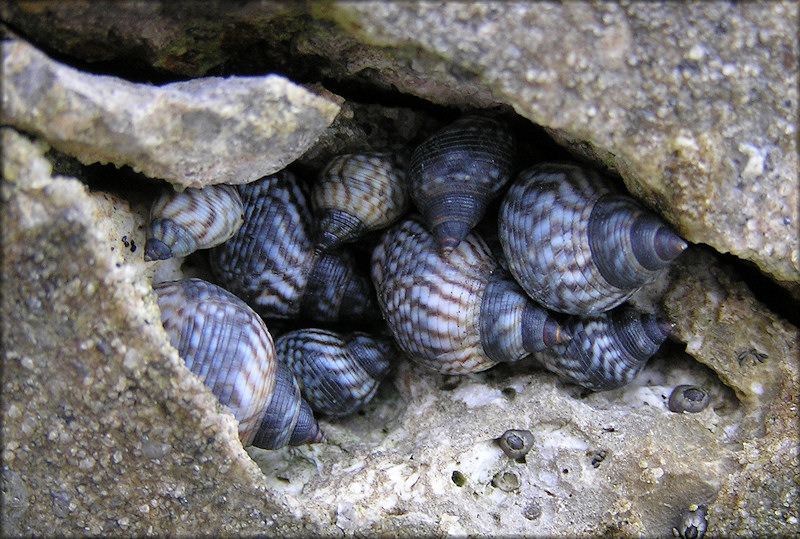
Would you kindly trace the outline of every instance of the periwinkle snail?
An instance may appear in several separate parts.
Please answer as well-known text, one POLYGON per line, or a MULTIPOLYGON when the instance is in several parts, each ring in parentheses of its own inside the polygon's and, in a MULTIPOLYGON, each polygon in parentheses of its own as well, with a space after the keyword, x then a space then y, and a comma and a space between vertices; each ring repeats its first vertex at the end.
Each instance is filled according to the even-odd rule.
POLYGON ((399 156, 391 152, 370 152, 339 155, 332 159, 322 171, 311 189, 310 200, 317 224, 316 245, 323 249, 333 249, 344 243, 355 241, 366 233, 390 225, 404 214, 409 204, 405 167, 399 156))
POLYGON ((465 115, 435 133, 416 148, 411 157, 408 176, 410 194, 423 219, 443 253, 450 253, 483 216, 488 204, 510 180, 515 162, 516 141, 508 126, 498 118, 484 113, 472 113, 465 115))
POLYGON ((349 415, 357 411, 372 399, 380 383, 389 371, 398 353, 391 338, 371 335, 361 332, 339 334, 329 330, 310 328, 287 332, 275 340, 277 357, 291 369, 301 388, 301 393, 314 411, 335 417, 349 415))
POLYGON ((572 337, 569 342, 553 346, 550 350, 540 351, 533 355, 545 368, 566 380, 595 391, 615 389, 629 383, 641 370, 671 332, 673 325, 653 315, 640 312, 629 306, 624 305, 608 312, 586 317, 570 316, 563 324, 572 337))
POLYGON ((180 192, 167 188, 154 201, 151 207, 149 223, 146 230, 146 241, 144 253, 145 261, 163 260, 168 258, 186 256, 197 250, 210 248, 222 243, 231 237, 243 224, 243 209, 241 200, 235 187, 224 184, 208 186, 202 189, 188 188, 180 192))
POLYGON ((286 375, 288 371, 277 359, 272 338, 264 323, 253 310, 233 294, 211 283, 198 279, 187 279, 164 283, 154 286, 163 326, 172 344, 191 371, 200 377, 222 404, 229 407, 238 421, 239 436, 242 444, 272 449, 289 443, 295 445, 321 442, 324 438, 307 403, 302 402, 298 391, 292 391, 293 378, 287 382, 286 375))
POLYGON ((518 459, 524 457, 532 449, 534 440, 532 433, 527 430, 513 429, 509 429, 502 434, 497 440, 497 442, 504 453, 511 459, 518 459))
POLYGON ((219 283, 243 299, 266 319, 294 319, 303 316, 313 321, 328 323, 344 319, 355 323, 375 320, 378 312, 372 288, 367 276, 359 272, 351 254, 344 250, 326 251, 315 250, 311 237, 313 227, 305 194, 294 175, 287 170, 238 187, 244 205, 245 223, 228 241, 210 251, 211 271, 219 283))
POLYGON ((710 397, 707 391, 702 387, 691 385, 680 385, 675 387, 668 400, 668 409, 673 412, 679 413, 684 412, 693 413, 697 413, 707 408, 710 401, 710 397))
POLYGON ((382 312, 400 348, 413 360, 435 371, 446 374, 461 374, 486 370, 501 361, 516 361, 536 350, 541 350, 567 340, 569 336, 548 313, 528 298, 517 285, 502 273, 482 239, 474 233, 469 233, 445 258, 434 238, 417 219, 407 219, 385 232, 381 241, 374 249, 371 263, 373 280, 382 312))
POLYGON ((594 314, 606 311, 622 303, 643 286, 653 281, 688 245, 653 214, 645 210, 632 198, 613 192, 596 172, 574 164, 540 163, 520 173, 505 196, 501 207, 499 221, 499 236, 512 274, 529 295, 547 308, 569 314, 594 314))

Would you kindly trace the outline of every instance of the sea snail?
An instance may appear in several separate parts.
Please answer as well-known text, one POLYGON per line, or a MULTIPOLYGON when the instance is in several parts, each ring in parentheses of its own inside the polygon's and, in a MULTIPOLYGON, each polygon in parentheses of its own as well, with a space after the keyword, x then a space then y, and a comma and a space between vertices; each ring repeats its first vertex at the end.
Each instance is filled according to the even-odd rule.
POLYGON ((679 413, 684 412, 697 413, 705 409, 709 405, 710 397, 707 390, 699 386, 689 385, 680 385, 675 387, 668 400, 668 409, 673 412, 679 413))
POLYGON ((483 113, 471 113, 463 116, 434 134, 416 148, 411 157, 408 175, 409 192, 426 225, 444 254, 451 252, 484 215, 488 204, 511 179, 515 163, 516 141, 508 126, 496 117, 483 113))
POLYGON ((675 326, 653 315, 639 312, 626 304, 608 312, 584 317, 571 314, 563 324, 572 337, 569 342, 555 345, 550 349, 537 352, 533 355, 543 366, 563 379, 594 391, 603 391, 617 388, 627 384, 636 376, 655 353, 675 326))
POLYGON ((311 189, 310 199, 317 225, 316 244, 320 249, 333 249, 346 242, 353 242, 368 232, 389 226, 405 213, 409 205, 405 169, 397 155, 389 152, 370 152, 339 155, 330 161, 322 171, 311 189))
POLYGON ((287 444, 296 445, 322 442, 324 438, 308 404, 302 401, 297 385, 288 369, 278 362, 271 336, 264 323, 254 311, 241 300, 229 292, 211 283, 196 278, 159 284, 154 287, 161 312, 162 324, 172 344, 191 371, 200 377, 222 404, 227 405, 239 423, 239 436, 243 446, 254 445, 270 450, 287 444))
POLYGON ((324 251, 315 250, 311 240, 312 222, 305 195, 292 172, 284 171, 238 187, 244 205, 245 223, 232 238, 210 251, 211 269, 218 283, 242 298, 266 319, 295 319, 302 315, 310 320, 327 323, 346 320, 356 323, 363 321, 372 322, 380 316, 368 276, 358 271, 352 254, 344 250, 324 251))
POLYGON ((220 184, 205 187, 201 189, 191 188, 178 192, 170 188, 163 191, 161 195, 154 200, 150 212, 150 220, 146 230, 146 241, 144 253, 145 261, 163 260, 168 258, 186 256, 197 250, 210 248, 222 243, 231 237, 243 224, 243 211, 242 202, 236 189, 232 185, 220 184))
POLYGON ((531 301, 517 285, 500 270, 483 240, 474 233, 469 233, 446 257, 442 255, 434 238, 418 219, 408 219, 389 229, 373 251, 371 263, 373 281, 377 291, 380 308, 400 348, 413 360, 435 371, 446 374, 461 374, 485 370, 502 361, 515 361, 531 353, 567 340, 569 336, 546 311, 531 301))
POLYGON ((277 357, 291 369, 300 386, 303 397, 315 412, 333 416, 345 416, 354 413, 372 399, 380 383, 388 373, 398 354, 391 338, 375 336, 360 332, 355 332, 343 335, 327 330, 310 328, 287 332, 275 340, 277 357))
POLYGON ((596 172, 574 164, 540 163, 521 172, 507 193, 501 206, 499 220, 499 235, 511 272, 528 295, 543 305, 555 311, 572 314, 594 314, 606 311, 624 302, 644 285, 654 280, 686 247, 686 243, 653 214, 645 210, 632 198, 612 192, 596 172))

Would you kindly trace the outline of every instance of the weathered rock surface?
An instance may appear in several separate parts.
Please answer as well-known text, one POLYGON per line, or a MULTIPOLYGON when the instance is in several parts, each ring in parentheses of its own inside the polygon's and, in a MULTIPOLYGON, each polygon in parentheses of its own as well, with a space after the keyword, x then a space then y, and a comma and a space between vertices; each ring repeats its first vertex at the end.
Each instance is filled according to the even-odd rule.
POLYGON ((42 137, 59 150, 77 157, 85 164, 97 162, 131 166, 134 170, 184 186, 197 187, 219 183, 246 183, 280 170, 303 154, 332 122, 340 108, 335 102, 312 93, 280 76, 204 78, 168 84, 160 87, 133 83, 113 77, 87 74, 53 61, 22 40, 3 41, 3 122, 42 137))
POLYGON ((510 105, 521 115, 557 134, 559 139, 619 170, 629 189, 664 214, 687 239, 748 259, 800 297, 800 251, 795 240, 800 230, 800 203, 797 186, 798 48, 797 3, 748 4, 745 8, 717 2, 694 4, 562 4, 453 3, 433 9, 428 3, 332 2, 311 5, 309 13, 335 21, 344 31, 308 17, 305 8, 278 4, 262 10, 257 2, 232 6, 211 2, 208 15, 196 16, 193 8, 178 4, 163 12, 150 5, 124 5, 120 13, 152 22, 146 31, 137 24, 129 27, 82 4, 49 4, 47 9, 11 2, 2 16, 54 48, 91 60, 136 56, 175 73, 198 76, 219 65, 246 70, 265 65, 291 71, 293 63, 301 65, 303 74, 364 83, 413 95, 435 103, 467 107, 483 107, 500 102, 510 105))
MULTIPOLYGON (((4 178, 2 185, 3 438, 3 530, 8 533, 256 533, 288 535, 582 535, 603 533, 665 537, 691 503, 708 503, 711 533, 787 535, 798 532, 798 330, 765 307, 708 249, 689 248, 667 276, 634 297, 635 304, 665 313, 676 325, 673 338, 629 387, 588 395, 525 363, 459 379, 429 374, 405 362, 362 414, 335 423, 323 421, 329 444, 270 452, 240 448, 233 419, 183 366, 161 330, 149 283, 203 270, 171 263, 143 264, 145 206, 109 193, 89 192, 77 180, 51 176, 43 143, 3 128, 4 178), (687 383, 704 385, 711 393, 711 406, 699 414, 673 414, 664 405, 673 387, 687 383), (530 428, 536 443, 524 462, 509 461, 492 440, 508 428, 530 428)), ((660 209, 690 239, 749 258, 779 281, 797 281, 797 85, 797 4, 664 4, 449 4, 434 8, 404 3, 332 3, 309 8, 342 26, 314 20, 295 5, 212 2, 202 16, 185 4, 119 3, 117 12, 93 9, 92 3, 7 3, 0 8, 3 19, 63 52, 94 60, 138 58, 174 73, 200 77, 216 66, 242 75, 299 62, 305 75, 401 92, 461 108, 505 102, 576 150, 619 170, 630 189, 660 209)), ((342 115, 298 163, 310 172, 337 152, 411 143, 431 128, 428 117, 408 110, 344 102, 342 115)))

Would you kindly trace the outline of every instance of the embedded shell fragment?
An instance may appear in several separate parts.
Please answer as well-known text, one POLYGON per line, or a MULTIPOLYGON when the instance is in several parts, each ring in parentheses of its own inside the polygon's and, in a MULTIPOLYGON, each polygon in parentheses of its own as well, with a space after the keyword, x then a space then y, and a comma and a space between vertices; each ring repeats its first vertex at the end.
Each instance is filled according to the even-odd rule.
POLYGON ((516 361, 532 352, 568 339, 567 334, 546 312, 524 295, 517 285, 503 275, 482 239, 474 233, 469 233, 448 256, 442 255, 433 237, 417 219, 409 219, 389 229, 372 254, 372 275, 382 312, 400 348, 413 360, 440 373, 461 374, 488 369, 500 361, 516 361))
POLYGON ((428 229, 434 236, 443 253, 449 253, 483 217, 488 204, 511 179, 515 160, 516 142, 512 133, 502 120, 485 113, 471 113, 463 116, 434 134, 417 147, 411 157, 408 177, 410 194, 428 229))
POLYGON ((353 242, 367 232, 386 227, 401 217, 409 206, 405 169, 397 155, 387 151, 339 155, 328 163, 311 189, 311 204, 317 223, 316 243, 319 248, 326 249, 337 248, 341 243, 353 242))
POLYGON ((196 188, 188 188, 180 192, 169 188, 153 201, 150 212, 150 221, 147 227, 144 255, 145 261, 163 260, 168 258, 186 256, 199 249, 206 249, 219 245, 231 237, 243 224, 243 206, 237 190, 231 185, 219 184, 200 189, 196 188))
POLYGON ((543 305, 556 311, 572 314, 593 314, 607 311, 623 302, 644 285, 654 280, 686 247, 686 243, 676 235, 655 215, 645 210, 632 198, 614 193, 594 171, 572 164, 540 163, 521 172, 503 199, 499 219, 499 237, 512 274, 529 295, 543 305))
POLYGON ((291 369, 301 388, 302 395, 314 411, 333 416, 345 416, 354 413, 372 399, 380 383, 389 371, 398 353, 391 339, 358 332, 342 335, 328 330, 309 328, 289 332, 280 336, 275 342, 277 357, 291 369))
POLYGON ((302 409, 298 391, 296 395, 286 392, 285 381, 279 375, 280 365, 276 357, 273 341, 264 323, 251 308, 231 293, 215 285, 199 279, 188 279, 163 283, 154 287, 161 312, 162 323, 170 341, 191 371, 200 377, 222 404, 228 406, 239 423, 239 434, 242 444, 270 448, 278 447, 290 441, 295 445, 322 441, 322 434, 307 405, 305 416, 295 413, 290 416, 278 412, 288 408, 302 409), (269 423, 280 420, 280 429, 269 423))

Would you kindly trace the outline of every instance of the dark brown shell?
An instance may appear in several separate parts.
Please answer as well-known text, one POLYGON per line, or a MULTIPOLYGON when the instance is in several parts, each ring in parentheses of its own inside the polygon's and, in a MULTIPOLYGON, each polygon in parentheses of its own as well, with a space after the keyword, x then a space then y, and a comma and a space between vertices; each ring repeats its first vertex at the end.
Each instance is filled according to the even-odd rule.
POLYGON ((417 147, 411 157, 408 179, 409 183, 409 192, 427 227, 444 253, 451 251, 482 218, 488 204, 511 179, 515 161, 516 144, 513 134, 504 122, 493 116, 483 113, 473 113, 464 116, 437 132, 417 147))

